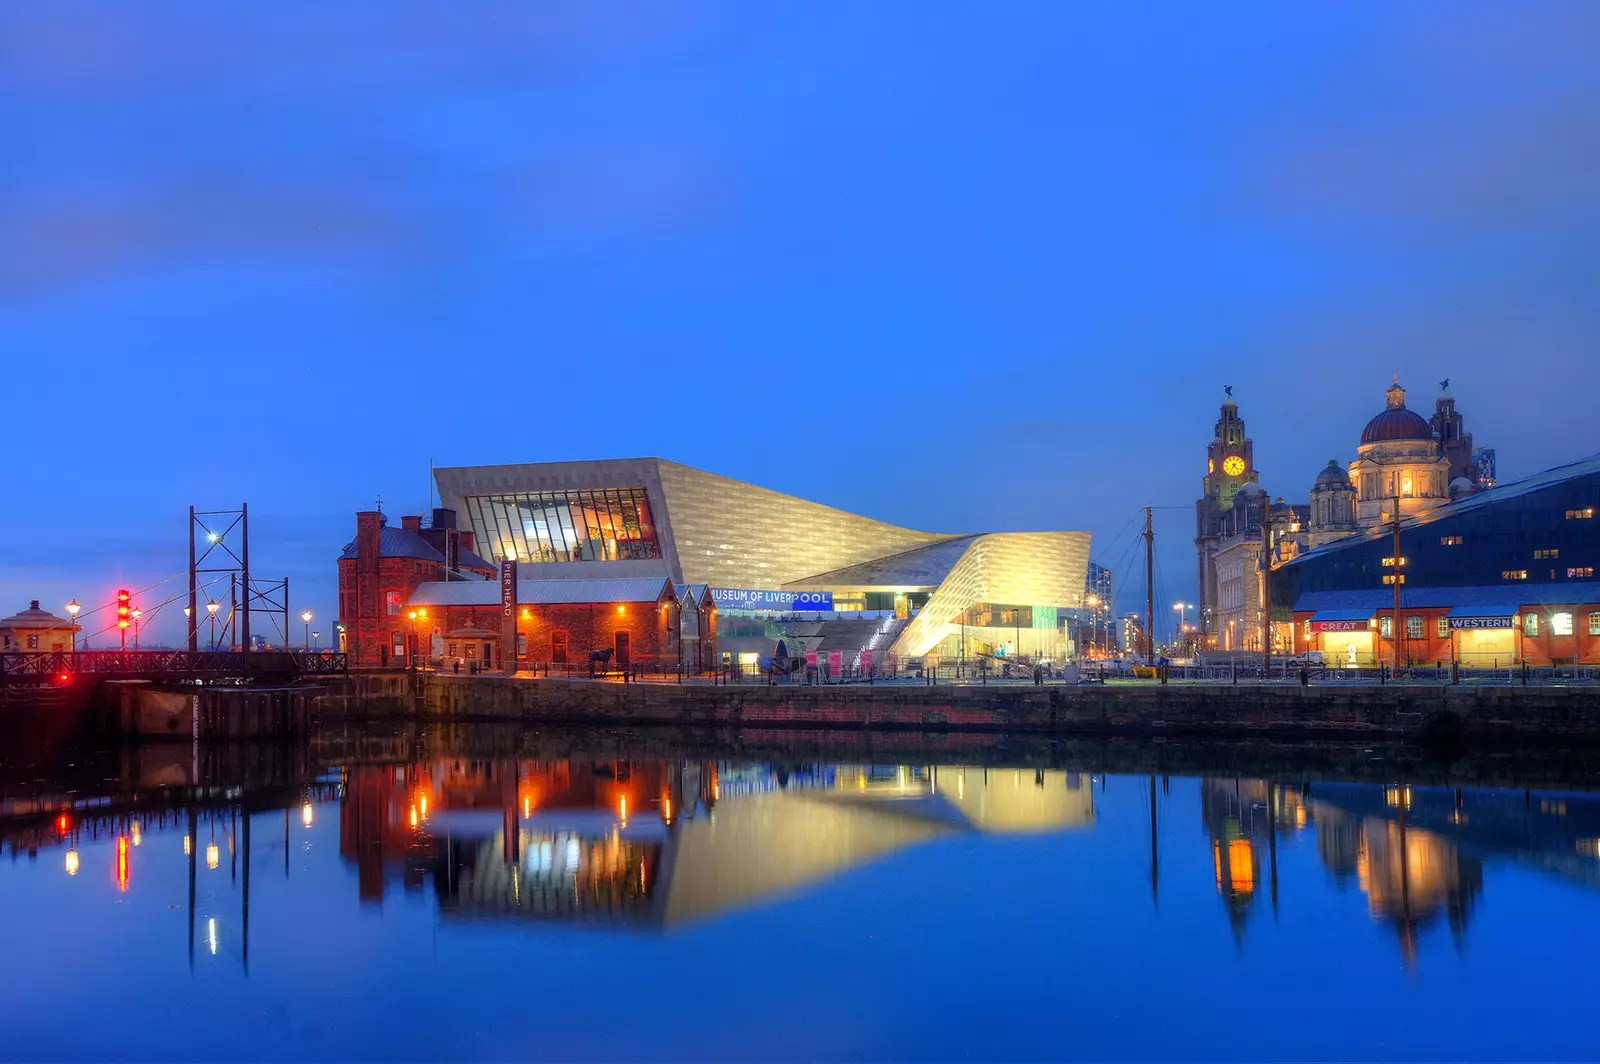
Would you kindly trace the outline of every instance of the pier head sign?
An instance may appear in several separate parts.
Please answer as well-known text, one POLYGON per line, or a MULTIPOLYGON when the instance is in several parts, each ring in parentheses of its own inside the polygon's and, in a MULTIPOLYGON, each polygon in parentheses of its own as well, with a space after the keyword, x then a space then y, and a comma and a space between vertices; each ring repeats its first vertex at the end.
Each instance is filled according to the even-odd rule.
POLYGON ((719 608, 766 610, 832 611, 833 607, 832 593, 824 591, 793 592, 789 591, 713 587, 709 589, 713 599, 719 608))

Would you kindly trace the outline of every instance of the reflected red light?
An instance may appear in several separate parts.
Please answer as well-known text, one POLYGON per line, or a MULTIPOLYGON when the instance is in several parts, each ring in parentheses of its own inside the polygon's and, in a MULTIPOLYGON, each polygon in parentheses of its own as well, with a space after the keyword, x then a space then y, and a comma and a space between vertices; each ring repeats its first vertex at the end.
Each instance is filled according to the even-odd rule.
POLYGON ((59 682, 63 684, 68 683, 70 679, 70 675, 67 673, 62 673, 59 677, 59 682))
POLYGON ((130 880, 129 841, 128 836, 119 836, 116 845, 116 878, 119 892, 127 892, 130 880))
POLYGON ((63 834, 67 833, 70 829, 71 823, 69 816, 65 814, 58 816, 57 825, 58 831, 63 834))

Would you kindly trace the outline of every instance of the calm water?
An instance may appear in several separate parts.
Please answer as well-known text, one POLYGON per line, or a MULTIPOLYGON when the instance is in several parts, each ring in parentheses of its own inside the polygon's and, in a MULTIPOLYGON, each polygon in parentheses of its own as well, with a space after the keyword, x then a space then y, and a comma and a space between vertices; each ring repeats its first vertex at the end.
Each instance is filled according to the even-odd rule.
POLYGON ((105 803, 58 819, 46 781, 12 789, 0 856, 0 914, 9 969, 0 1035, 4 1058, 507 1059, 1594 1058, 1600 1051, 1592 1004, 1600 982, 1600 801, 1590 794, 1430 787, 1135 776, 958 764, 771 764, 707 757, 619 760, 458 759, 436 754, 373 763, 238 770, 278 784, 213 791, 187 806, 185 751, 169 765, 143 762, 103 786, 105 803))

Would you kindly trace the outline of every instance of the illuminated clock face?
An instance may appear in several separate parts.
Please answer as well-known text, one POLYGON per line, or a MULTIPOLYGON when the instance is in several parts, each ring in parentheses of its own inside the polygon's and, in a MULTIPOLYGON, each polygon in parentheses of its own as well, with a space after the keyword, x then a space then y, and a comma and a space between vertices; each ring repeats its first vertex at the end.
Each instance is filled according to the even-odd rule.
POLYGON ((1242 457, 1235 455, 1230 455, 1224 459, 1223 466, 1224 473, 1230 476, 1239 476, 1245 471, 1245 463, 1242 457))

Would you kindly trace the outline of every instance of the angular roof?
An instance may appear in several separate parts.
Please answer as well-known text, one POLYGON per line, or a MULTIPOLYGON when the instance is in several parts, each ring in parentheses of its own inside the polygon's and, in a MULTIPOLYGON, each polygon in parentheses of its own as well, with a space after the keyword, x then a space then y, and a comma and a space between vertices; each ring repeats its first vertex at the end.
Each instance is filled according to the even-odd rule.
POLYGON ((961 536, 786 583, 784 589, 817 585, 833 588, 864 587, 894 587, 931 588, 939 585, 975 540, 977 535, 961 536))
MULTIPOLYGON (((651 578, 521 580, 517 581, 517 603, 523 605, 650 603, 657 602, 672 585, 664 578, 651 578)), ((501 601, 499 582, 491 581, 430 581, 420 584, 409 603, 420 606, 498 605, 501 601)))
MULTIPOLYGON (((405 558, 444 563, 444 554, 431 544, 419 533, 386 525, 379 529, 379 558, 405 558)), ((463 548, 459 552, 459 563, 464 566, 493 570, 496 566, 473 552, 463 548)), ((354 560, 357 556, 357 542, 353 540, 342 549, 340 558, 354 560)))
MULTIPOLYGON (((1453 501, 1412 517, 1401 519, 1400 526, 1402 530, 1425 526, 1433 522, 1454 517, 1481 507, 1489 506, 1584 476, 1600 474, 1600 453, 1564 465, 1545 470, 1520 480, 1496 486, 1453 501)), ((1286 563, 1286 568, 1324 557, 1330 552, 1354 546, 1392 535, 1392 525, 1381 525, 1334 541, 1307 552, 1286 563)))

